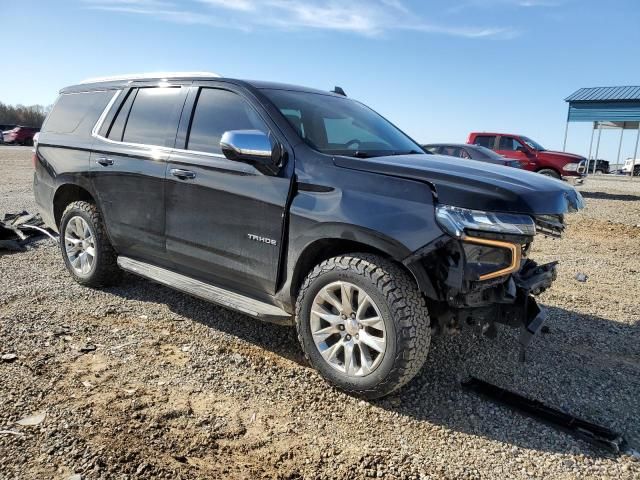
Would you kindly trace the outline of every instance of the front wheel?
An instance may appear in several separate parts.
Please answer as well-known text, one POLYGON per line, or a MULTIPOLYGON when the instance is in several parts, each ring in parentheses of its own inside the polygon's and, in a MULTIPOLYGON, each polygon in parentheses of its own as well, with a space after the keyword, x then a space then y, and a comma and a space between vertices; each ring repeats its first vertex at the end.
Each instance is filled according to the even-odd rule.
POLYGON ((543 169, 538 171, 538 173, 547 176, 557 179, 561 179, 561 177, 559 173, 554 170, 550 169, 543 169))
POLYGON ((430 342, 430 322, 424 300, 415 283, 403 269, 384 258, 368 254, 352 254, 328 259, 314 268, 304 281, 296 301, 296 321, 299 339, 308 361, 328 381, 344 391, 368 398, 382 397, 401 387, 414 377, 426 360, 430 342))

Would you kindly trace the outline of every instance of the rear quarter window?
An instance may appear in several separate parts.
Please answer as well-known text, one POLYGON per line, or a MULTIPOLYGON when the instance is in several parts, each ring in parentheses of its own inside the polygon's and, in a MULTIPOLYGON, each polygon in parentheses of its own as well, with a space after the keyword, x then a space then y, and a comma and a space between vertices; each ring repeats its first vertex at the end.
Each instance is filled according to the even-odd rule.
POLYGON ((484 135, 477 135, 474 141, 474 144, 477 145, 487 148, 492 149, 494 148, 496 136, 484 135))
POLYGON ((56 102, 43 127, 43 132, 75 135, 79 136, 84 135, 90 135, 92 129, 111 98, 112 98, 116 91, 93 91, 87 92, 62 94, 56 102))

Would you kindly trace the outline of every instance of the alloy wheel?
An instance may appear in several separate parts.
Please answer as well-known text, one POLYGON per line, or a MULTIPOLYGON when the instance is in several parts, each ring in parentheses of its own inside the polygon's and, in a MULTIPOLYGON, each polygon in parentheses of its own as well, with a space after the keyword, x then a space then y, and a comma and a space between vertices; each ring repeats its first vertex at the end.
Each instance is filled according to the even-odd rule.
POLYGON ((368 375, 379 366, 385 354, 387 337, 384 320, 377 305, 363 289, 349 282, 337 281, 324 286, 314 298, 310 314, 310 326, 314 342, 323 359, 335 369, 351 377, 360 377, 368 375))
POLYGON ((90 273, 94 263, 96 254, 95 239, 87 221, 80 216, 74 216, 67 222, 64 233, 65 251, 70 264, 76 274, 84 277, 90 273))

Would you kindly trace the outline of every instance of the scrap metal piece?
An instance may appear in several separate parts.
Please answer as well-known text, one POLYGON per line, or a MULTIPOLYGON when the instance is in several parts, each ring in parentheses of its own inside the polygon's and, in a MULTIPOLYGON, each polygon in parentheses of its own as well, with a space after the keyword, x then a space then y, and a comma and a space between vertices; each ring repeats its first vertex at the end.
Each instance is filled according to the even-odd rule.
POLYGON ((0 250, 25 251, 24 243, 31 238, 42 235, 46 235, 57 241, 57 236, 47 229, 39 214, 31 214, 24 211, 19 213, 13 213, 5 214, 0 223, 0 250))
POLYGON ((625 441, 622 435, 606 427, 589 422, 557 409, 548 406, 536 400, 531 399, 476 378, 473 377, 462 383, 462 387, 496 403, 507 407, 540 421, 545 424, 565 432, 575 437, 588 442, 596 447, 605 449, 616 454, 620 453, 625 445, 625 441))
POLYGON ((526 350, 533 339, 540 330, 547 319, 546 313, 538 306, 536 300, 532 296, 528 295, 524 299, 525 305, 524 309, 525 313, 525 321, 521 328, 519 339, 520 348, 519 361, 524 364, 526 357, 526 350))

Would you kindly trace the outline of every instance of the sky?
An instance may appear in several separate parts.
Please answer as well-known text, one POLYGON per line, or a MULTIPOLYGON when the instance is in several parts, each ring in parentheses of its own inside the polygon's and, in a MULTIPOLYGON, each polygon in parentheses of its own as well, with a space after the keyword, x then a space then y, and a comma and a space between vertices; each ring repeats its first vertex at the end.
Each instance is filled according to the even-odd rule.
MULTIPOLYGON (((567 109, 563 99, 581 87, 640 85, 640 1, 634 0, 334 0, 5 0, 0 11, 0 34, 4 41, 0 80, 0 102, 12 104, 52 104, 61 88, 89 77, 148 71, 214 71, 226 77, 278 81, 328 90, 339 84, 349 96, 368 104, 420 142, 465 142, 470 131, 496 131, 526 134, 550 149, 562 149, 567 109)), ((567 151, 586 155, 589 148, 590 124, 570 124, 567 151)), ((599 157, 615 161, 620 132, 606 130, 602 137, 599 157)), ((631 156, 635 147, 636 131, 625 132, 621 157, 631 156)))

